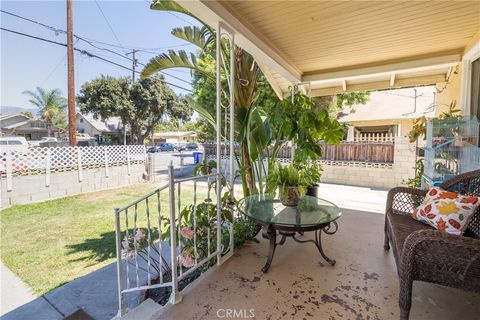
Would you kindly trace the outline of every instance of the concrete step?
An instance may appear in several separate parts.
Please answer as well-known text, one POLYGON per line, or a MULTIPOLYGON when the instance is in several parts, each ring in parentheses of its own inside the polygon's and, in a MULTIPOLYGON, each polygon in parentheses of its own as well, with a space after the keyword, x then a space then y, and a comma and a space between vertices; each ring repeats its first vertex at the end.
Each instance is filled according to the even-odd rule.
POLYGON ((149 298, 143 302, 137 307, 130 311, 120 319, 123 320, 156 320, 153 316, 159 312, 162 307, 161 305, 155 302, 151 299, 149 298))

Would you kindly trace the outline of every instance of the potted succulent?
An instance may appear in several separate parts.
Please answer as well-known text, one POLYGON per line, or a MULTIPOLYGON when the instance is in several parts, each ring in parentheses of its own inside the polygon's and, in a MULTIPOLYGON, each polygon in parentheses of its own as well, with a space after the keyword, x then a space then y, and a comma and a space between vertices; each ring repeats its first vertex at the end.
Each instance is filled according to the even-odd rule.
POLYGON ((305 195, 307 188, 307 184, 304 178, 303 172, 292 164, 288 164, 287 166, 283 166, 279 163, 275 163, 268 176, 267 183, 267 192, 274 192, 278 187, 280 199, 283 205, 288 206, 296 206, 301 198, 305 195))
POLYGON ((318 197, 318 190, 321 177, 323 170, 323 169, 319 163, 310 163, 305 166, 302 170, 302 171, 307 188, 306 195, 316 197, 318 197))

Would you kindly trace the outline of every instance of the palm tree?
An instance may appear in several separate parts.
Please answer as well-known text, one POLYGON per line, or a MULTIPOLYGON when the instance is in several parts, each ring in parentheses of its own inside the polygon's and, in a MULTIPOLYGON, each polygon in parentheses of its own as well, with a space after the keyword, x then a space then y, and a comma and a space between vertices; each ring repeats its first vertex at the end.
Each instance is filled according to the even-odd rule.
POLYGON ((51 128, 53 125, 63 127, 65 126, 65 109, 67 105, 67 99, 63 97, 60 89, 47 90, 40 87, 37 87, 35 91, 28 90, 22 93, 30 97, 29 102, 38 108, 38 114, 47 124, 48 135, 51 136, 51 128))
MULTIPOLYGON (((255 169, 255 162, 263 157, 263 151, 268 143, 265 122, 258 109, 254 107, 256 96, 257 81, 260 73, 260 69, 251 55, 235 45, 234 51, 235 57, 235 82, 233 86, 235 98, 234 104, 235 108, 235 134, 240 146, 241 155, 237 160, 239 164, 244 196, 258 193, 255 171, 261 177, 260 168, 255 169)), ((189 26, 173 29, 172 34, 176 37, 191 43, 199 48, 199 55, 206 56, 215 61, 215 47, 216 35, 214 30, 172 0, 157 0, 151 5, 152 9, 164 11, 172 11, 190 16, 200 22, 202 26, 189 26)), ((168 53, 164 53, 150 60, 142 71, 141 76, 145 78, 165 69, 174 68, 185 68, 190 69, 211 79, 215 79, 215 71, 209 70, 198 63, 196 54, 188 54, 183 50, 175 51, 170 49, 168 53)), ((211 124, 215 127, 214 113, 197 104, 193 99, 187 99, 192 108, 196 111, 211 124)), ((224 63, 221 74, 222 80, 222 97, 228 97, 228 80, 226 75, 230 73, 229 66, 224 63)), ((229 61, 230 51, 230 44, 226 40, 221 42, 221 51, 224 61, 229 61)), ((228 121, 228 110, 222 111, 227 113, 228 121)))

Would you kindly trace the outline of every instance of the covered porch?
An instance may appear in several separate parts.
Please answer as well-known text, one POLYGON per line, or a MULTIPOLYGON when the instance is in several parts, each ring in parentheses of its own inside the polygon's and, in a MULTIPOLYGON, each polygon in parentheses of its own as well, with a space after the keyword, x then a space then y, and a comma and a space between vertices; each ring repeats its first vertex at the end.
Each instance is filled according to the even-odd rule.
MULTIPOLYGON (((464 115, 477 115, 478 109, 471 66, 480 56, 480 4, 476 2, 416 2, 396 1, 382 2, 328 1, 309 2, 199 1, 176 1, 228 40, 230 45, 230 62, 220 54, 220 41, 217 37, 216 65, 217 99, 216 114, 217 144, 216 158, 219 165, 214 174, 208 175, 220 181, 222 174, 234 185, 233 159, 221 150, 230 138, 229 155, 233 154, 234 82, 238 80, 235 72, 223 75, 230 83, 229 110, 220 102, 221 65, 230 63, 228 70, 234 70, 233 47, 239 46, 251 54, 279 98, 285 99, 295 87, 310 97, 333 95, 347 92, 433 85, 437 88, 433 114, 438 117, 454 100, 464 115), (219 164, 225 159, 229 160, 229 169, 219 164), (227 117, 231 126, 227 131, 227 117)), ((362 205, 345 206, 339 197, 336 204, 342 209, 338 232, 333 235, 324 235, 322 242, 326 253, 338 262, 335 266, 319 263, 322 259, 314 245, 297 243, 288 239, 282 246, 278 246, 270 269, 266 274, 261 271, 268 252, 268 242, 257 235, 259 243, 250 243, 234 251, 231 237, 228 254, 223 255, 220 241, 216 251, 208 254, 207 260, 217 255, 217 265, 179 293, 176 279, 160 286, 172 286, 171 305, 153 313, 152 319, 206 319, 229 318, 286 319, 396 319, 400 316, 398 304, 399 288, 397 270, 392 254, 383 250, 385 212, 369 202, 369 195, 365 195, 362 205)), ((479 295, 416 281, 413 290, 411 319, 429 319, 476 318, 478 314, 479 295)), ((175 202, 171 199, 170 213, 172 249, 177 247, 175 240, 180 230, 175 231, 175 202)), ((180 181, 173 180, 173 175, 168 186, 171 198, 177 190, 180 198, 180 181)), ((220 201, 217 197, 217 234, 220 239, 220 201)), ((178 253, 173 252, 171 258, 174 271, 180 258, 178 253)), ((305 232, 304 239, 310 239, 313 235, 305 232)), ((327 197, 321 188, 319 197, 327 197)), ((217 183, 217 195, 222 193, 217 183)), ((116 238, 120 249, 120 237, 116 238)), ((351 194, 345 190, 344 197, 351 194)))
MULTIPOLYGON (((251 242, 244 246, 222 265, 209 270, 202 279, 182 292, 183 301, 176 305, 172 305, 156 313, 151 319, 208 319, 227 318, 227 312, 232 315, 235 310, 237 318, 278 319, 399 319, 398 297, 399 287, 395 264, 392 253, 383 251, 383 234, 384 215, 380 213, 345 209, 339 221, 339 230, 335 235, 322 237, 325 253, 338 261, 333 267, 325 263, 312 243, 300 244, 288 239, 284 245, 277 248, 272 265, 266 274, 259 269, 264 265, 268 250, 268 241, 258 237, 259 243, 251 242)), ((411 315, 411 319, 474 319, 478 316, 480 296, 468 292, 422 282, 414 282, 411 315)), ((312 238, 312 233, 306 233, 303 238, 312 238)))

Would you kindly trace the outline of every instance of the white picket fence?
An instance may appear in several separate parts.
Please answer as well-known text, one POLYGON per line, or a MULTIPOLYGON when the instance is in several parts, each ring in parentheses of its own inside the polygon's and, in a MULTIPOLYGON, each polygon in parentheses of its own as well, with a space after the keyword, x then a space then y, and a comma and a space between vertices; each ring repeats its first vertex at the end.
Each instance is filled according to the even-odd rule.
POLYGON ((115 146, 68 147, 56 147, 30 148, 27 153, 11 152, 2 153, 0 161, 0 171, 2 178, 6 178, 8 192, 12 189, 12 177, 18 176, 41 175, 46 175, 47 186, 51 174, 57 172, 78 171, 79 181, 82 181, 82 171, 86 169, 99 168, 105 168, 105 173, 108 178, 108 168, 114 166, 127 165, 129 171, 132 164, 146 163, 146 150, 144 145, 117 145, 115 146))

